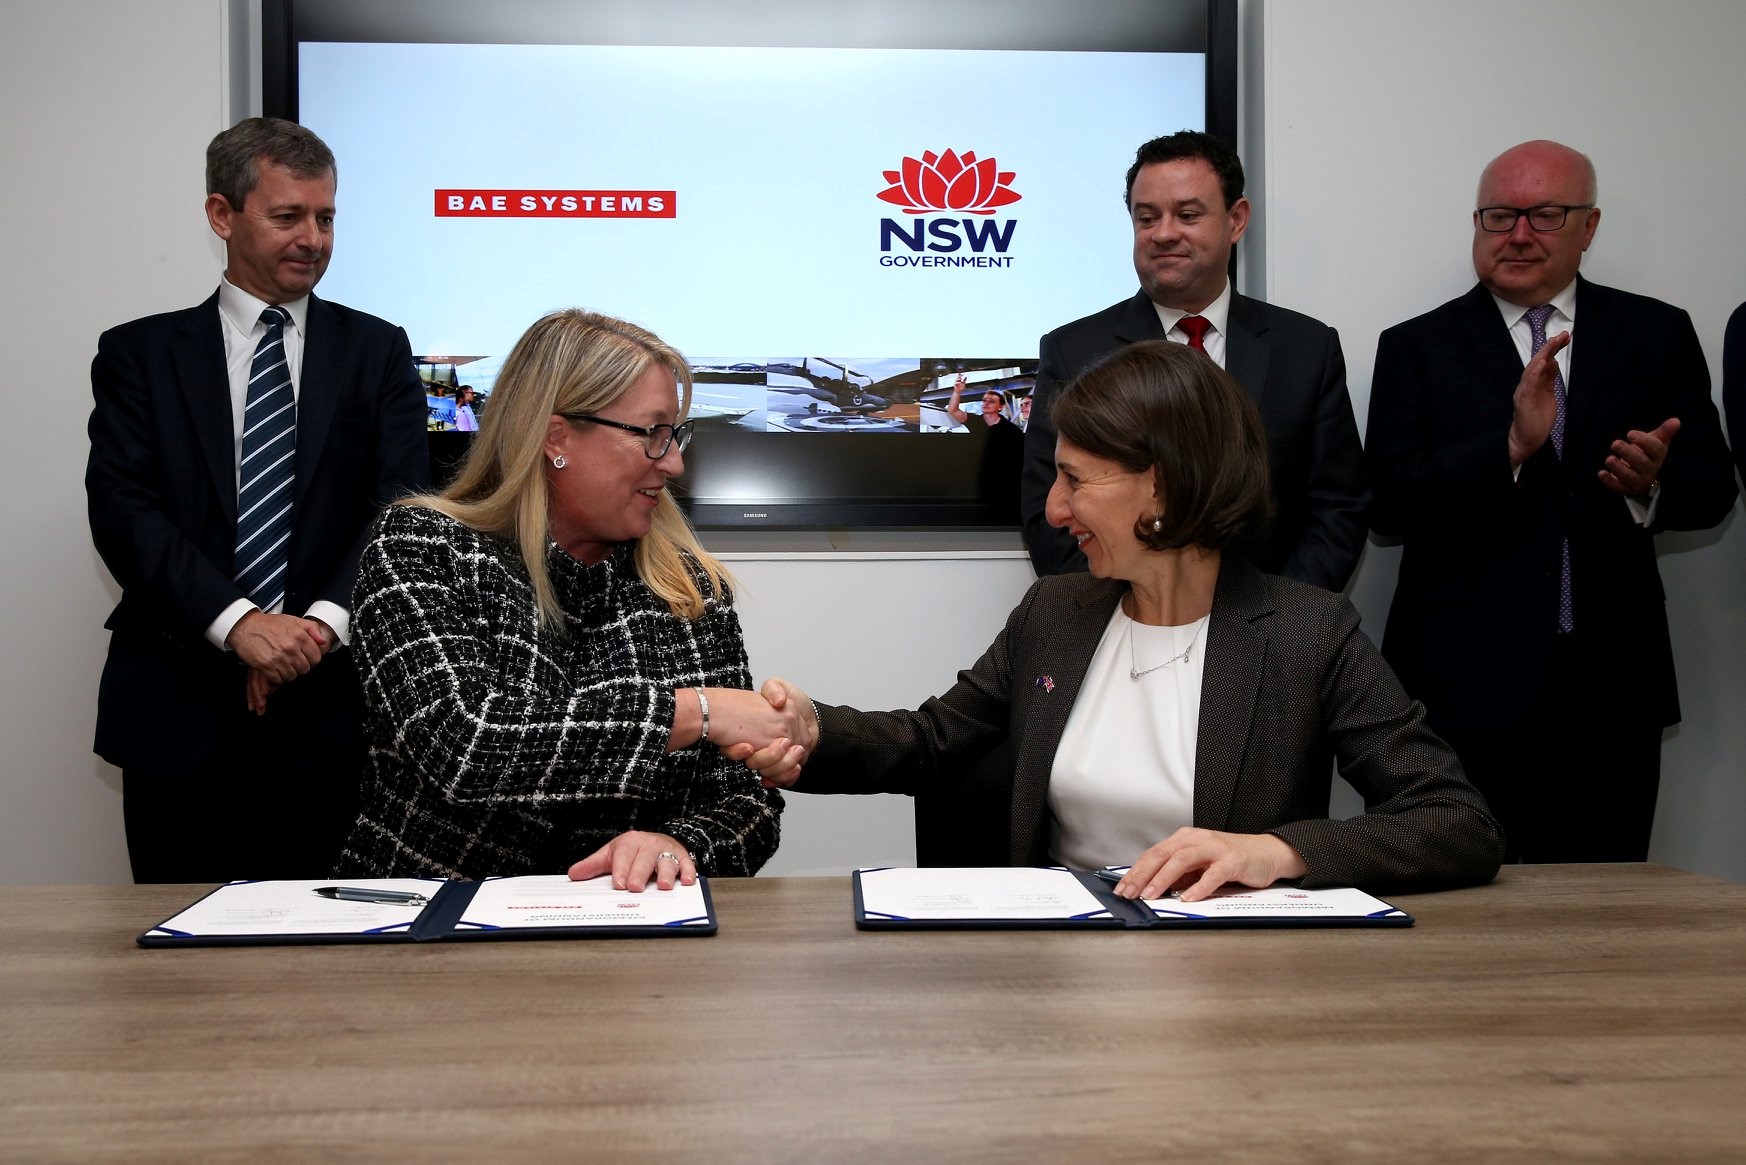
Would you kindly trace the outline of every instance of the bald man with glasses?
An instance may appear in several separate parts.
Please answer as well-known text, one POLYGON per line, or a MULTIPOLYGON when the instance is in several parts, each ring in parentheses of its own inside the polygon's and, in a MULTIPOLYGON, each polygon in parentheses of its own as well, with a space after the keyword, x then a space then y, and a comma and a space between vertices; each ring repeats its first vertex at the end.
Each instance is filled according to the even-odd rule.
POLYGON ((1702 352, 1688 313, 1663 302, 1589 282, 1578 271, 1601 220, 1594 167, 1587 157, 1559 143, 1531 140, 1498 155, 1481 174, 1473 218, 1474 289, 1381 335, 1366 431, 1376 532, 1403 540, 1401 567, 1382 652, 1456 753, 1507 831, 1506 860, 1544 862, 1641 861, 1647 858, 1657 792, 1662 731, 1680 719, 1672 650, 1655 553, 1655 532, 1713 527, 1729 513, 1736 491, 1702 352))

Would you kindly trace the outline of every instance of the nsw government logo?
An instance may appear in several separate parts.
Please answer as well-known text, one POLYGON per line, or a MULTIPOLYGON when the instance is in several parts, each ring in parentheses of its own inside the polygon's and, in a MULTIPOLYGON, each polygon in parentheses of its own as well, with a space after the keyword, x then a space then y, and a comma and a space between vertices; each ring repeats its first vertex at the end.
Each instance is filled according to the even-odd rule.
POLYGON ((1011 186, 1016 173, 1000 170, 994 157, 978 158, 972 150, 960 153, 950 149, 940 154, 926 150, 919 158, 904 156, 899 169, 882 171, 887 187, 876 194, 877 199, 900 208, 907 219, 880 219, 880 265, 890 267, 957 267, 1010 268, 1014 259, 1007 253, 1015 232, 1016 218, 995 218, 996 211, 1019 201, 1022 196, 1011 186))

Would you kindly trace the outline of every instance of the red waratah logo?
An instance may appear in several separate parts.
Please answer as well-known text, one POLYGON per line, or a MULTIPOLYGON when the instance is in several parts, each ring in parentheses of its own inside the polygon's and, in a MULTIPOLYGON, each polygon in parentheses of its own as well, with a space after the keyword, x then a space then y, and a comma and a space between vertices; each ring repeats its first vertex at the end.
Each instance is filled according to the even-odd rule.
POLYGON ((978 159, 974 152, 957 153, 948 149, 943 155, 928 150, 918 159, 905 156, 900 170, 883 171, 884 178, 891 185, 877 195, 879 199, 901 207, 906 214, 916 215, 937 211, 963 212, 989 216, 998 208, 1019 201, 1022 196, 1010 187, 1016 173, 999 171, 994 157, 978 159))

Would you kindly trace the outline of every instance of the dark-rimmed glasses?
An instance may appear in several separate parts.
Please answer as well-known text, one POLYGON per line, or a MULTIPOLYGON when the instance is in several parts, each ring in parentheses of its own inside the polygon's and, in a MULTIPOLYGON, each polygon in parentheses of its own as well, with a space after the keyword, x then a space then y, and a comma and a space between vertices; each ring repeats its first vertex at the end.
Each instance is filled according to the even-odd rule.
POLYGON ((1538 232, 1554 232, 1564 227, 1569 211, 1593 209, 1594 204, 1561 205, 1557 204, 1543 204, 1530 207, 1491 206, 1478 208, 1476 212, 1480 228, 1490 233, 1509 233, 1520 219, 1527 216, 1531 229, 1538 232))
POLYGON ((642 436, 645 440, 644 453, 649 460, 658 460, 664 456, 675 443, 682 454, 691 441, 695 420, 688 420, 678 425, 659 424, 645 427, 616 421, 590 414, 564 414, 566 420, 573 422, 586 422, 610 427, 642 436))

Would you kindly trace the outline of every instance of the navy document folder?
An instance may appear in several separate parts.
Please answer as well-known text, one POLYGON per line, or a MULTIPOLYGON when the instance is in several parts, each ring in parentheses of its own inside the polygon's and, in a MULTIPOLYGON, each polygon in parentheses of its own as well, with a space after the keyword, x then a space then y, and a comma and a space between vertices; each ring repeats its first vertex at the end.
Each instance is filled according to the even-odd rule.
POLYGON ((706 880, 662 892, 652 884, 642 893, 614 890, 608 877, 578 883, 559 875, 510 877, 468 881, 409 878, 233 882, 220 887, 136 939, 145 947, 443 941, 500 939, 710 935, 717 931, 717 921, 706 880))
POLYGON ((1259 890, 1230 885, 1201 902, 1183 903, 1172 897, 1131 901, 1112 894, 1114 871, 1092 872, 1050 868, 887 868, 856 870, 854 876, 855 925, 864 929, 918 928, 1185 929, 1247 927, 1410 927, 1412 916, 1360 890, 1346 888, 1307 890, 1282 884, 1259 890))

